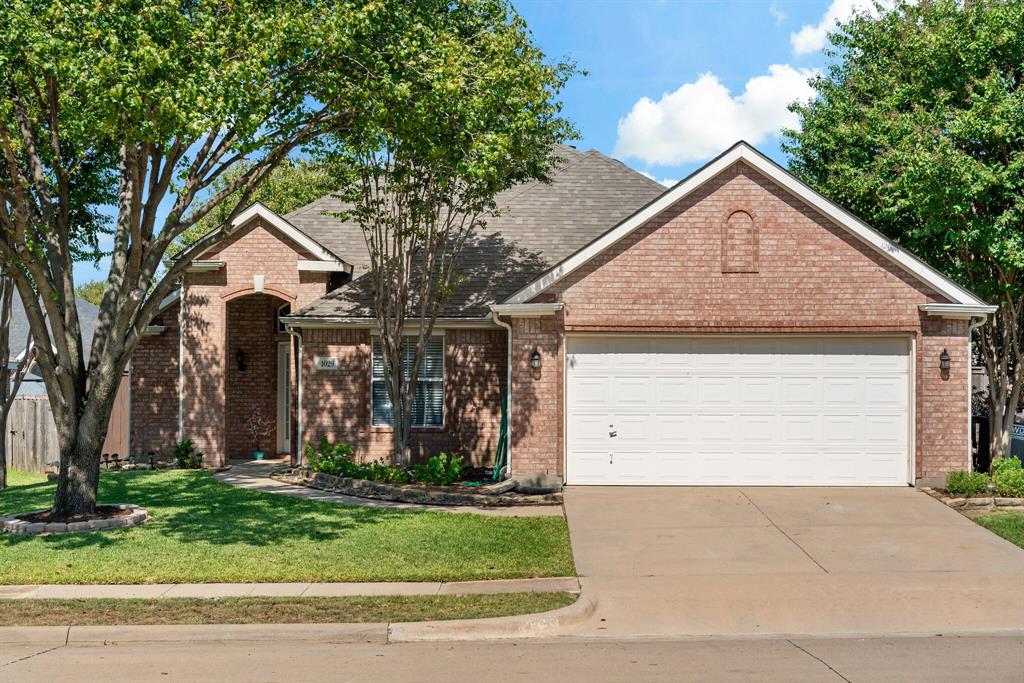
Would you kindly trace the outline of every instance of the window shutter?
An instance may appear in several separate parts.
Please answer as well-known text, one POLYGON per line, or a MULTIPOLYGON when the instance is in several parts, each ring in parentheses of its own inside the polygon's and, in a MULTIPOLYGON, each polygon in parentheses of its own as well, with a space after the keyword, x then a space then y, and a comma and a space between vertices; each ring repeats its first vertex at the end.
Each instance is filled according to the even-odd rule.
MULTIPOLYGON (((443 426, 444 396, 444 340, 442 336, 432 336, 427 342, 425 347, 412 407, 412 425, 417 426, 443 426)), ((372 369, 371 394, 372 424, 379 426, 394 426, 394 410, 387 394, 382 357, 382 345, 376 336, 372 341, 372 369)), ((403 368, 407 379, 409 378, 414 355, 415 338, 409 337, 405 348, 403 368)))

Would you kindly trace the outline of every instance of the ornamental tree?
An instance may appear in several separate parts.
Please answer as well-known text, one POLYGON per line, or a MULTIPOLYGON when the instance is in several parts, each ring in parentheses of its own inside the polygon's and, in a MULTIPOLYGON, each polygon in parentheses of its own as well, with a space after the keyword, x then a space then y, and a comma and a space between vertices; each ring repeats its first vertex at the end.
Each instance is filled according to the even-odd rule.
POLYGON ((475 0, 458 4, 442 0, 425 0, 394 14, 386 30, 405 36, 388 61, 377 64, 365 77, 377 85, 375 106, 349 130, 341 154, 348 172, 343 196, 352 208, 340 217, 354 219, 362 228, 371 261, 367 285, 372 291, 386 386, 394 414, 393 455, 398 464, 409 464, 413 406, 422 360, 439 312, 459 282, 459 260, 464 246, 495 208, 495 196, 516 184, 547 177, 553 145, 576 134, 562 115, 557 95, 575 68, 569 63, 548 63, 532 42, 523 22, 504 0, 475 0), (392 69, 403 64, 401 79, 392 69))
POLYGON ((901 3, 876 19, 858 15, 830 36, 832 62, 827 71, 811 80, 818 98, 790 108, 800 116, 799 129, 786 131, 784 149, 791 155, 790 170, 817 189, 868 220, 873 225, 1000 309, 981 329, 976 350, 988 376, 992 455, 1009 452, 1009 435, 1022 392, 1022 314, 1024 310, 1024 32, 1024 5, 1015 2, 936 0, 915 4, 901 3))

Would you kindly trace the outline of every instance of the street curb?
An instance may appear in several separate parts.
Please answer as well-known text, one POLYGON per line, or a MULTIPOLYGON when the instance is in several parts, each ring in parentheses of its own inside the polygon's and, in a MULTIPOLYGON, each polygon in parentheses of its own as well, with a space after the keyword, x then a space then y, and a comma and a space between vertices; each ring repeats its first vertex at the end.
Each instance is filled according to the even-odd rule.
POLYGON ((547 612, 486 619, 391 623, 388 629, 388 642, 416 642, 482 640, 537 637, 547 635, 551 631, 579 624, 590 618, 596 612, 597 600, 589 595, 581 594, 576 602, 563 608, 547 612))
POLYGON ((575 603, 560 609, 542 613, 479 619, 399 623, 264 624, 77 626, 0 627, 0 643, 9 644, 60 645, 69 644, 106 644, 136 642, 285 641, 312 641, 342 643, 371 643, 476 640, 537 637, 553 630, 577 624, 592 616, 596 608, 596 600, 581 595, 575 603))
POLYGON ((105 644, 147 642, 273 641, 312 641, 346 643, 386 643, 388 624, 384 623, 342 623, 338 624, 268 624, 162 625, 80 626, 0 627, 0 643, 35 644, 105 644))

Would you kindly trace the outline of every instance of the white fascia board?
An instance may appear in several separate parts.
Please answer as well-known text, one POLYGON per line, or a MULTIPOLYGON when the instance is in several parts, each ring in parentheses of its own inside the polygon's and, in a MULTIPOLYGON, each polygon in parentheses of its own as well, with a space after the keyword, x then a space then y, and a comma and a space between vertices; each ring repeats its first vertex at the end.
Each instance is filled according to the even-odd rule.
POLYGON ((297 267, 299 271, 316 272, 351 272, 353 267, 338 260, 327 261, 299 260, 297 267))
POLYGON ((232 228, 238 228, 255 217, 259 218, 275 228, 301 246, 320 261, 343 264, 351 270, 351 267, 316 241, 311 238, 277 214, 259 202, 256 202, 238 214, 231 222, 232 228))
POLYGON ((159 335, 163 333, 167 330, 167 326, 157 325, 148 325, 143 332, 143 336, 154 336, 159 335))
MULTIPOLYGON (((376 319, 364 318, 330 317, 320 317, 314 318, 298 316, 288 316, 279 318, 289 329, 363 329, 376 330, 378 326, 376 319)), ((497 327, 491 318, 440 318, 435 321, 435 329, 489 329, 497 327)), ((416 320, 408 320, 405 328, 416 327, 416 320)))
POLYGON ((167 295, 160 303, 157 310, 157 313, 162 312, 172 305, 178 302, 181 297, 180 289, 176 289, 176 290, 167 295))
POLYGON ((537 317, 554 315, 563 308, 564 304, 560 303, 531 303, 499 304, 491 306, 491 310, 499 315, 511 317, 537 317))
POLYGON ((190 255, 187 250, 177 258, 186 258, 197 259, 210 250, 224 237, 254 218, 259 218, 279 231, 314 256, 315 260, 309 262, 326 262, 335 266, 334 270, 343 270, 350 273, 353 267, 337 256, 260 202, 255 202, 237 215, 230 223, 231 230, 225 230, 223 226, 217 229, 221 236, 209 244, 203 250, 190 255))
POLYGON ((958 319, 965 319, 984 318, 998 310, 998 306, 988 305, 944 304, 923 304, 919 306, 920 310, 930 316, 943 318, 958 319))
POLYGON ((985 306, 984 302, 876 231, 799 180, 746 143, 741 141, 604 234, 508 298, 505 303, 514 304, 528 301, 676 203, 739 161, 744 161, 777 183, 791 194, 805 202, 931 287, 954 303, 985 306))
POLYGON ((186 267, 186 272, 192 273, 201 272, 209 272, 219 270, 225 266, 225 261, 221 260, 196 260, 191 262, 189 266, 186 267))

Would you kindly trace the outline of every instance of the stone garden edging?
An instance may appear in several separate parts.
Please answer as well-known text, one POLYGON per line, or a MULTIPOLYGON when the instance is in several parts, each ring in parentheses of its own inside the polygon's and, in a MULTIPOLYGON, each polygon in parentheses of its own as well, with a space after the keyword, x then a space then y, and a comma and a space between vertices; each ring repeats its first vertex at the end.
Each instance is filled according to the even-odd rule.
POLYGON ((102 518, 84 521, 66 523, 54 522, 31 522, 18 518, 22 515, 35 514, 44 510, 16 514, 2 518, 2 531, 9 533, 23 535, 33 535, 55 533, 72 533, 100 531, 130 527, 142 524, 149 520, 148 512, 140 506, 131 504, 105 504, 106 507, 116 507, 121 510, 131 510, 130 514, 114 517, 102 518))
POLYGON ((964 511, 1024 511, 1024 498, 991 496, 965 497, 951 496, 940 490, 929 488, 923 488, 925 492, 953 509, 964 511))
POLYGON ((446 506, 469 506, 502 507, 549 505, 562 505, 562 493, 524 494, 507 491, 499 493, 478 492, 457 486, 451 487, 413 484, 401 485, 336 476, 303 468, 289 468, 270 474, 272 479, 291 484, 358 497, 407 503, 446 506))

